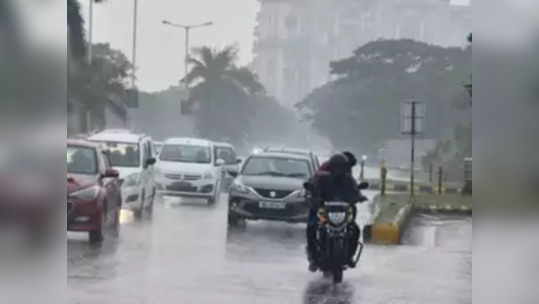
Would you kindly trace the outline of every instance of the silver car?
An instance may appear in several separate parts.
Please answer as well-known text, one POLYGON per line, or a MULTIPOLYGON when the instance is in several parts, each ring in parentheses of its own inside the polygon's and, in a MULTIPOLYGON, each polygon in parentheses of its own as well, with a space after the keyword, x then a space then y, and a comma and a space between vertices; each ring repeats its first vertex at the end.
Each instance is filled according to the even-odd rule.
POLYGON ((228 221, 229 225, 234 226, 241 220, 268 220, 290 222, 307 222, 309 206, 303 187, 304 182, 310 179, 315 174, 309 156, 289 154, 290 153, 262 152, 250 156, 246 159, 239 173, 232 183, 229 192, 229 200, 228 221))

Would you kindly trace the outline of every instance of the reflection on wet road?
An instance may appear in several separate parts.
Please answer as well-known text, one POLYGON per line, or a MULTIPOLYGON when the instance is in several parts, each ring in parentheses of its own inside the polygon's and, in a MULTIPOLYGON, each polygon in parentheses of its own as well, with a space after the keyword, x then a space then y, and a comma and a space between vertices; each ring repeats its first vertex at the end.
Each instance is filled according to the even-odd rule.
POLYGON ((357 304, 361 303, 382 304, 412 303, 417 304, 463 304, 472 302, 471 259, 471 222, 459 220, 438 230, 441 243, 421 241, 420 235, 427 239, 430 232, 420 231, 409 236, 409 244, 401 247, 367 246, 358 269, 345 272, 345 283, 335 287, 318 274, 309 273, 305 259, 304 228, 300 225, 259 222, 248 222, 245 227, 227 231, 225 195, 220 203, 212 207, 201 204, 181 204, 170 201, 158 204, 152 219, 123 223, 118 238, 110 238, 100 247, 88 247, 83 237, 69 235, 67 245, 67 303, 93 304, 110 303, 159 303, 281 304, 357 304))

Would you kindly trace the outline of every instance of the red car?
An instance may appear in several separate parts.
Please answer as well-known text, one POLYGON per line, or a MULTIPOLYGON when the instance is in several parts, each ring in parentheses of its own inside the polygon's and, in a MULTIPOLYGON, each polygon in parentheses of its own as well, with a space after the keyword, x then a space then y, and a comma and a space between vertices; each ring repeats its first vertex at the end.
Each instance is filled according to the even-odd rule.
POLYGON ((119 173, 110 166, 107 155, 96 145, 82 140, 67 140, 67 230, 75 232, 88 232, 90 243, 100 243, 104 237, 104 232, 107 227, 112 226, 116 228, 119 223, 119 214, 121 207, 121 183, 119 177, 119 173))
POLYGON ((0 148, 0 228, 12 228, 21 231, 33 241, 41 241, 50 236, 57 218, 58 209, 55 203, 56 199, 54 183, 51 178, 53 159, 52 153, 46 153, 44 149, 38 149, 31 145, 19 145, 15 143, 10 144, 0 148))

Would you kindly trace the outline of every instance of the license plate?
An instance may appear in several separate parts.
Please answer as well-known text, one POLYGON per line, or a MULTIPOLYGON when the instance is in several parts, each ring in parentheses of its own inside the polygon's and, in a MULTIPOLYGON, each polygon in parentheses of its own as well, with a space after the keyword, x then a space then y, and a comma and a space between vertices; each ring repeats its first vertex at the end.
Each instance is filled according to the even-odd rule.
POLYGON ((261 201, 263 202, 259 202, 259 207, 265 209, 277 209, 281 210, 286 208, 286 204, 281 202, 269 202, 261 201))
POLYGON ((185 182, 181 181, 183 182, 176 182, 172 184, 172 188, 175 190, 182 191, 182 190, 186 191, 190 191, 193 187, 189 182, 185 182))

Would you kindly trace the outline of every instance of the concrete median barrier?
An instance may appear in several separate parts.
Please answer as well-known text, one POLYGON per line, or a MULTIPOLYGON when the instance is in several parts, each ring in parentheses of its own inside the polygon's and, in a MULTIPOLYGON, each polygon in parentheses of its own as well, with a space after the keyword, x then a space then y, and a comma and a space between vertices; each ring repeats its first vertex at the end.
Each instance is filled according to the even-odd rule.
MULTIPOLYGON (((441 194, 456 194, 461 194, 463 190, 462 187, 455 183, 449 183, 443 184, 440 191, 439 191, 439 187, 440 186, 426 183, 417 183, 414 188, 416 194, 441 194)), ((386 184, 386 192, 401 193, 411 193, 411 188, 409 183, 400 181, 392 181, 388 180, 386 184)), ((381 185, 379 180, 368 180, 370 185, 369 190, 376 191, 381 191, 381 185)))
POLYGON ((400 244, 402 238, 410 219, 412 209, 412 205, 405 200, 398 200, 394 199, 390 196, 377 196, 374 200, 375 207, 377 211, 374 216, 375 216, 369 237, 366 241, 377 244, 391 244, 395 245, 400 244))
POLYGON ((389 244, 396 245, 400 244, 413 214, 417 212, 426 213, 460 214, 467 215, 472 215, 472 197, 455 194, 446 194, 442 195, 436 194, 411 196, 403 193, 393 193, 389 194, 376 196, 373 200, 374 210, 374 218, 372 228, 365 241, 376 244, 389 244))

